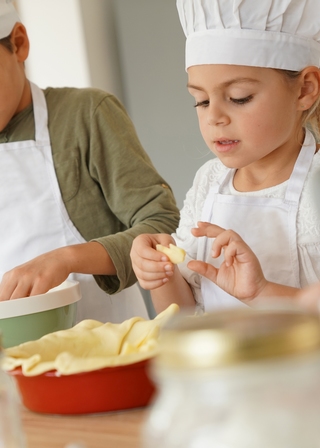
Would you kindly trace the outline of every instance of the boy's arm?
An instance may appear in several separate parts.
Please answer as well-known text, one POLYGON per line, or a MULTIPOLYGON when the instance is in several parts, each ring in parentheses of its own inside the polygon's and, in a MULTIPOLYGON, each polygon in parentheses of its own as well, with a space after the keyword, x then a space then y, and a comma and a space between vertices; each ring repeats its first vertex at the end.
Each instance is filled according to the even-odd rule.
POLYGON ((115 275, 115 268, 111 260, 103 246, 96 242, 90 242, 81 244, 68 246, 56 249, 41 255, 28 262, 16 267, 4 274, 0 286, 0 301, 30 296, 45 293, 50 289, 62 283, 72 273, 80 273, 98 275, 115 275))
POLYGON ((62 197, 70 219, 85 241, 96 241, 102 245, 110 257, 116 269, 115 275, 96 275, 95 279, 100 287, 109 294, 117 293, 136 282, 129 255, 133 239, 141 233, 173 233, 179 224, 179 212, 171 189, 155 168, 140 142, 132 122, 121 103, 113 96, 98 89, 50 89, 45 90, 49 116, 49 126, 54 164, 62 197))
POLYGON ((129 255, 134 238, 141 234, 162 233, 170 234, 175 231, 179 223, 179 212, 171 189, 153 165, 147 153, 143 149, 130 118, 124 108, 115 97, 108 96, 99 106, 95 112, 91 127, 92 138, 91 151, 90 172, 93 178, 98 180, 103 195, 110 211, 110 219, 114 219, 115 227, 120 230, 93 239, 104 246, 116 268, 116 277, 104 276, 95 277, 99 285, 107 292, 111 294, 120 291, 136 282, 136 277, 133 272, 129 255))

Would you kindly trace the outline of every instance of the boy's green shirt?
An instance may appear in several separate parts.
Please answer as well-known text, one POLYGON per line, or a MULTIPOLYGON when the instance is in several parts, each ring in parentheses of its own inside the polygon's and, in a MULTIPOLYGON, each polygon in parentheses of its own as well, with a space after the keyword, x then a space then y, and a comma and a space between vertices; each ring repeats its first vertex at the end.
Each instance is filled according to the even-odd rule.
MULTIPOLYGON (((133 125, 124 108, 114 96, 97 89, 55 88, 44 89, 48 110, 48 123, 55 169, 63 200, 72 222, 86 241, 96 240, 106 248, 117 270, 117 276, 95 276, 97 283, 109 294, 118 292, 136 281, 129 255, 133 238, 142 233, 171 233, 176 230, 179 220, 179 214, 172 191, 156 170, 140 143, 133 125)), ((0 134, 0 143, 34 139, 34 128, 33 107, 31 105, 15 116, 0 134)))

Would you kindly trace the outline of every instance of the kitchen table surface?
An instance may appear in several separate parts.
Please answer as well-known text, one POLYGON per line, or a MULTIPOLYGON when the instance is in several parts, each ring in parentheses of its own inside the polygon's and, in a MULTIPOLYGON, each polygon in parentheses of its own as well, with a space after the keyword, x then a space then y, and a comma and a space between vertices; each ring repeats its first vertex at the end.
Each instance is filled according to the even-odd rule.
POLYGON ((27 442, 27 448, 64 448, 69 444, 77 442, 82 446, 88 448, 141 448, 141 443, 140 436, 142 425, 147 413, 147 408, 141 409, 135 409, 118 412, 101 414, 72 416, 66 415, 61 416, 45 414, 36 414, 24 408, 21 411, 22 424, 25 434, 27 442))

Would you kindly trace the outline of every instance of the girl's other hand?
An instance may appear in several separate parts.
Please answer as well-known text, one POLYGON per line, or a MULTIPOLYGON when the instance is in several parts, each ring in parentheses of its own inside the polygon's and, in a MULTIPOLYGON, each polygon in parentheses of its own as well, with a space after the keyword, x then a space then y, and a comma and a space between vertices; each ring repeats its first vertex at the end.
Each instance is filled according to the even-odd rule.
POLYGON ((143 234, 138 236, 134 239, 130 254, 133 268, 134 271, 141 287, 147 290, 152 290, 160 287, 168 282, 174 271, 174 266, 166 255, 156 250, 156 245, 160 244, 164 246, 169 246, 169 244, 175 244, 174 238, 167 234, 143 234))
POLYGON ((204 222, 199 222, 197 228, 192 229, 192 234, 197 237, 202 237, 215 238, 212 247, 212 258, 218 258, 223 252, 224 260, 219 268, 216 268, 210 264, 200 261, 192 261, 187 264, 190 269, 207 278, 216 284, 225 291, 244 302, 249 302, 259 295, 268 283, 264 277, 259 261, 251 249, 242 239, 238 234, 231 230, 226 230, 216 225, 204 222))

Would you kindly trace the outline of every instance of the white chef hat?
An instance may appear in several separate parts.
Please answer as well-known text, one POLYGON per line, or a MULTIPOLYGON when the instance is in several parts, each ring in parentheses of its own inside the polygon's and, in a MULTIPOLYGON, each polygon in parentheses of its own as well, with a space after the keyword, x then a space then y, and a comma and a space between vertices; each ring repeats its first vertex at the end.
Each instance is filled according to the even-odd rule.
POLYGON ((0 39, 9 36, 13 28, 16 23, 21 21, 12 3, 12 0, 0 0, 0 39))
POLYGON ((177 0, 177 7, 182 27, 187 38, 186 45, 186 69, 192 65, 215 64, 228 64, 275 68, 298 71, 310 65, 320 67, 320 0, 177 0))

